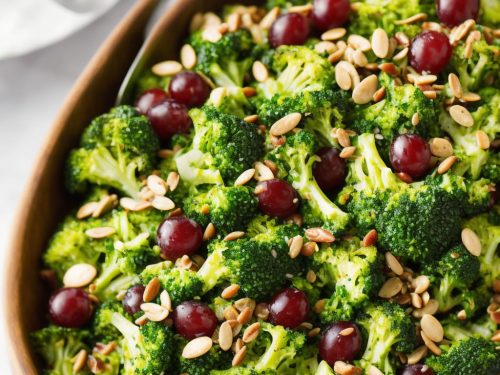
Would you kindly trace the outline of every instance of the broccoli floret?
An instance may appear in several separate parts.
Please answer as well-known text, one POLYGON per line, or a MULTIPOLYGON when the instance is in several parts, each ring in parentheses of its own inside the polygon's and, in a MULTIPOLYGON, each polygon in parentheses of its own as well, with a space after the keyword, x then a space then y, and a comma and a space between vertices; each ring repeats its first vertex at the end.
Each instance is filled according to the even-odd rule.
POLYGON ((312 227, 317 226, 321 226, 337 234, 342 232, 346 227, 349 220, 349 216, 333 203, 320 188, 313 176, 313 164, 321 159, 315 154, 316 148, 316 141, 313 134, 305 130, 302 130, 297 133, 288 137, 284 145, 274 150, 268 157, 277 163, 281 176, 286 177, 299 194, 302 199, 301 206, 301 212, 305 223, 312 227))
POLYGON ((266 9, 271 9, 275 7, 278 7, 282 9, 286 9, 292 6, 303 5, 310 3, 310 0, 267 0, 265 4, 266 9))
POLYGON ((115 301, 106 301, 106 302, 99 304, 94 313, 91 326, 96 341, 107 343, 121 339, 121 334, 111 323, 113 314, 118 313, 126 317, 128 317, 123 308, 121 302, 115 301))
POLYGON ((497 329, 496 323, 491 319, 489 315, 486 315, 474 321, 465 321, 458 319, 456 316, 452 315, 441 321, 441 323, 444 329, 444 337, 450 340, 456 341, 464 340, 471 337, 490 339, 497 329))
POLYGON ((360 133, 368 133, 379 132, 383 138, 381 143, 386 150, 396 135, 407 133, 416 133, 426 138, 430 135, 436 135, 436 124, 438 123, 439 113, 438 102, 427 98, 422 91, 412 84, 396 85, 393 78, 386 73, 382 73, 379 77, 380 85, 386 88, 386 98, 375 104, 358 106, 353 110, 352 129, 360 133), (419 122, 417 126, 413 125, 411 119, 417 113, 419 117, 419 122))
POLYGON ((417 338, 416 329, 411 319, 400 306, 394 303, 386 302, 368 306, 357 321, 357 322, 364 330, 367 336, 366 349, 359 362, 362 368, 366 369, 372 364, 385 374, 395 374, 391 353, 394 354, 394 351, 409 353, 414 349, 417 343, 417 338))
POLYGON ((66 328, 55 326, 49 326, 31 334, 31 338, 34 348, 43 358, 49 370, 45 373, 53 375, 69 375, 73 374, 73 358, 82 350, 89 350, 87 343, 91 336, 87 330, 66 328))
MULTIPOLYGON (((467 175, 476 180, 479 178, 484 167, 489 165, 492 151, 481 149, 478 144, 476 137, 476 132, 480 130, 487 134, 490 141, 494 140, 500 132, 500 91, 487 89, 487 91, 482 91, 484 94, 483 104, 471 113, 474 121, 473 127, 465 127, 455 123, 446 111, 442 111, 440 118, 440 123, 443 130, 450 135, 453 141, 454 153, 460 160, 455 165, 452 172, 459 175, 467 175)), ((492 160, 494 166, 495 159, 492 160)))
POLYGON ((80 148, 72 151, 67 162, 66 173, 67 186, 70 192, 85 192, 89 183, 113 187, 136 199, 141 186, 138 174, 147 174, 153 169, 156 159, 156 155, 159 148, 159 142, 147 118, 138 114, 132 107, 122 106, 112 109, 109 113, 95 118, 86 129, 81 139, 80 148))
POLYGON ((119 240, 115 241, 114 245, 105 252, 104 258, 100 264, 100 271, 98 277, 94 280, 93 285, 94 291, 102 300, 113 299, 118 291, 128 288, 137 278, 137 274, 141 272, 146 265, 153 263, 159 258, 159 247, 152 244, 149 238, 149 232, 138 233, 128 219, 128 213, 123 211, 115 211, 113 217, 114 228, 116 229, 119 240))
POLYGON ((500 26, 500 2, 493 0, 481 0, 480 3, 480 14, 479 16, 481 25, 484 25, 497 28, 500 26))
POLYGON ((394 254, 413 261, 424 263, 439 256, 460 240, 461 220, 465 212, 479 211, 486 208, 490 193, 485 189, 478 189, 476 183, 469 188, 462 177, 448 174, 441 176, 429 176, 425 181, 409 184, 402 182, 383 161, 378 152, 373 134, 362 134, 357 139, 358 157, 350 163, 347 181, 349 185, 339 194, 348 201, 347 210, 351 213, 363 235, 368 230, 374 228, 378 231, 380 245, 394 254))
POLYGON ((206 104, 215 107, 219 111, 223 113, 237 116, 241 118, 254 113, 254 107, 246 96, 241 88, 237 87, 221 87, 213 90, 206 104))
POLYGON ((487 214, 481 214, 467 221, 464 225, 464 227, 473 230, 479 237, 481 244, 481 253, 479 257, 480 265, 480 274, 487 286, 491 286, 495 280, 500 280, 500 262, 499 251, 498 251, 500 243, 500 223, 496 223, 493 221, 493 217, 487 214))
POLYGON ((316 270, 319 282, 325 286, 332 294, 325 305, 325 309, 321 312, 320 317, 323 323, 330 323, 345 320, 351 320, 355 313, 371 299, 376 296, 384 280, 383 272, 383 259, 374 246, 362 247, 358 240, 352 240, 351 242, 345 241, 338 244, 334 243, 331 247, 321 249, 313 255, 313 266, 316 270))
POLYGON ((388 34, 392 34, 398 31, 404 31, 410 38, 421 31, 420 27, 404 25, 397 26, 394 21, 402 20, 419 13, 426 13, 431 19, 435 19, 435 5, 433 0, 412 0, 408 1, 400 0, 366 0, 356 3, 355 9, 351 12, 350 17, 349 32, 353 34, 358 34, 369 38, 375 29, 380 28, 384 29, 388 34))
POLYGON ((266 373, 270 371, 277 374, 286 374, 301 373, 296 370, 294 372, 292 364, 296 363, 295 359, 301 354, 306 342, 306 337, 303 332, 288 330, 282 326, 261 322, 261 332, 256 340, 250 344, 245 360, 241 366, 255 370, 258 373, 266 373))
POLYGON ((43 259, 46 266, 55 271, 60 281, 65 273, 72 265, 82 263, 90 264, 96 266, 100 255, 113 246, 113 240, 108 238, 96 240, 89 237, 85 232, 91 228, 103 226, 107 219, 96 219, 78 220, 71 214, 61 223, 57 231, 51 238, 47 249, 43 256, 43 259))
POLYGON ((251 35, 248 30, 240 29, 239 31, 226 33, 220 40, 214 43, 203 38, 201 31, 197 32, 191 36, 189 43, 193 46, 197 55, 197 63, 195 70, 200 71, 209 77, 219 86, 229 87, 236 86, 242 87, 244 82, 245 76, 251 67, 253 62, 251 55, 255 45, 251 35))
POLYGON ((270 58, 269 66, 274 76, 257 85, 257 94, 252 100, 258 110, 259 120, 265 124, 270 126, 276 121, 289 113, 298 112, 304 115, 311 113, 333 101, 334 101, 334 70, 328 60, 310 48, 302 46, 280 46, 270 58))
POLYGON ((465 52, 466 46, 465 42, 461 42, 458 46, 454 47, 449 66, 451 71, 457 73, 463 90, 477 92, 480 88, 492 86, 500 89, 500 81, 498 78, 498 73, 500 70, 500 64, 499 59, 500 47, 497 45, 490 45, 484 39, 476 41, 472 44, 472 55, 469 59, 465 57, 465 52))
POLYGON ((99 374, 104 375, 118 375, 120 374, 122 358, 119 349, 117 348, 110 353, 104 354, 98 351, 93 351, 91 355, 102 367, 102 370, 99 370, 99 374))
POLYGON ((301 232, 296 225, 280 225, 274 220, 263 217, 256 217, 249 225, 246 237, 232 241, 214 241, 209 246, 210 254, 198 272, 198 276, 203 280, 205 293, 218 285, 226 283, 235 283, 241 286, 240 293, 246 296, 259 301, 270 297, 287 283, 287 279, 299 275, 302 271, 303 265, 300 259, 290 259, 287 241, 301 232))
POLYGON ((492 375, 500 372, 500 351, 496 349, 496 344, 483 338, 470 338, 465 340, 454 342, 449 346, 441 346, 443 353, 439 356, 434 356, 430 357, 426 360, 426 364, 433 369, 436 374, 441 375, 468 375, 472 374, 481 375, 492 375))
POLYGON ((121 347, 123 350, 124 369, 122 373, 125 375, 145 375, 166 373, 171 368, 175 355, 175 339, 172 329, 161 323, 151 322, 139 327, 120 314, 114 313, 112 317, 112 324, 120 331, 123 336, 121 343, 121 347))
POLYGON ((183 203, 183 208, 186 215, 205 228, 210 223, 214 224, 219 234, 225 234, 239 230, 244 230, 249 221, 257 214, 257 199, 249 187, 241 186, 232 186, 228 187, 220 186, 214 186, 210 190, 194 195, 189 196, 183 203), (209 212, 205 214, 203 208, 209 206, 209 212))
POLYGON ((255 161, 259 160, 264 150, 264 140, 259 134, 256 126, 245 122, 236 116, 221 113, 212 107, 206 106, 201 109, 194 109, 189 112, 194 123, 195 135, 191 147, 180 152, 175 158, 176 165, 181 178, 194 185, 207 184, 221 184, 225 182, 230 185, 243 171, 252 167, 255 161))
POLYGON ((146 285, 148 283, 154 278, 158 278, 163 289, 168 292, 174 306, 184 301, 192 299, 201 295, 203 286, 195 271, 174 267, 173 263, 169 261, 163 262, 147 266, 141 274, 142 284, 146 285))
MULTIPOLYGON (((462 244, 453 248, 443 255, 439 261, 428 266, 424 272, 431 277, 431 282, 433 286, 432 293, 433 297, 439 302, 439 312, 446 312, 458 305, 462 303, 464 298, 471 288, 472 284, 478 279, 479 275, 480 263, 478 258, 469 253, 462 244)), ((467 312, 469 317, 471 312, 467 312)))
MULTIPOLYGON (((179 367, 179 373, 183 373, 191 375, 210 375, 214 371, 226 370, 231 368, 231 364, 233 353, 229 351, 223 351, 218 345, 214 345, 207 353, 197 358, 189 359, 183 357, 179 355, 180 360, 179 367)), ((185 339, 180 339, 178 344, 178 348, 182 350, 187 343, 185 339)))
POLYGON ((482 171, 482 177, 496 184, 500 183, 500 152, 495 152, 489 154, 488 163, 483 167, 482 171))
POLYGON ((152 71, 148 70, 137 80, 136 97, 145 91, 152 89, 161 89, 167 91, 172 76, 159 76, 155 75, 152 71))

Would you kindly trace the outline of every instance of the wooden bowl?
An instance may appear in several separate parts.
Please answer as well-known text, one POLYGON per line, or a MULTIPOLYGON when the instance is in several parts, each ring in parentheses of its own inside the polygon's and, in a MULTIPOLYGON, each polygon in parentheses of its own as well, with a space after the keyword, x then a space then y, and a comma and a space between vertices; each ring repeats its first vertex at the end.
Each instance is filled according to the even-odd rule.
MULTIPOLYGON (((75 205, 72 199, 65 191, 63 181, 63 166, 69 150, 77 144, 83 130, 95 116, 107 112, 113 105, 121 83, 143 42, 143 30, 158 0, 139 0, 104 43, 78 79, 61 109, 47 137, 23 196, 15 222, 8 253, 5 284, 5 303, 9 344, 13 366, 16 374, 30 375, 39 373, 39 363, 29 344, 29 333, 46 325, 46 309, 49 291, 39 276, 42 254, 59 221, 75 205)), ((217 12, 223 5, 237 1, 225 0, 177 0, 167 11, 158 22, 146 42, 156 49, 148 56, 145 67, 165 59, 177 58, 179 49, 188 31, 189 22, 195 12, 212 10, 217 12)), ((252 2, 239 0, 238 3, 252 2)))

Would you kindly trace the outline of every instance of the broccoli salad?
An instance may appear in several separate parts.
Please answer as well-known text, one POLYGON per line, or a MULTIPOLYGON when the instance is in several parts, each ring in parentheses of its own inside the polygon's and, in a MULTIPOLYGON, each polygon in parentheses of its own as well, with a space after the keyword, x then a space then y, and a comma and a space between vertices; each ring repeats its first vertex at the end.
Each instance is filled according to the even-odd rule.
POLYGON ((45 250, 41 275, 51 288, 47 326, 31 334, 46 374, 239 375, 500 375, 500 4, 498 0, 269 0, 262 6, 227 5, 220 14, 196 13, 178 59, 155 63, 138 81, 136 102, 116 107, 93 120, 83 132, 79 145, 68 155, 65 174, 66 189, 81 202, 60 224, 45 250))

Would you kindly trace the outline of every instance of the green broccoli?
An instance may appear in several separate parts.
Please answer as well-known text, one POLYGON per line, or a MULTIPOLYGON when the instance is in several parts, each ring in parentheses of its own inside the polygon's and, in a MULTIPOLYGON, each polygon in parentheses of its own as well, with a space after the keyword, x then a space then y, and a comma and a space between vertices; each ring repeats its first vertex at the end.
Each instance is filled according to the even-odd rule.
POLYGON ((99 342, 107 343, 121 339, 121 334, 111 323, 113 314, 118 313, 128 318, 128 316, 124 310, 121 302, 115 301, 106 301, 106 302, 99 304, 95 311, 91 324, 93 336, 99 342))
POLYGON ((498 73, 500 69, 499 55, 500 51, 500 47, 494 44, 490 45, 484 39, 476 41, 472 44, 472 55, 469 59, 465 57, 465 42, 462 42, 458 45, 454 47, 451 59, 449 65, 449 71, 457 73, 459 79, 463 90, 475 92, 481 88, 491 86, 500 88, 500 81, 498 78, 498 73))
MULTIPOLYGON (((207 353, 199 357, 191 359, 184 358, 179 353, 179 373, 183 373, 191 375, 211 375, 213 371, 231 369, 231 362, 234 355, 231 351, 222 351, 218 345, 214 345, 207 353)), ((179 339, 178 347, 182 350, 187 343, 187 341, 183 339, 179 339)))
POLYGON ((96 266, 99 258, 101 254, 106 252, 113 246, 113 242, 111 238, 99 239, 91 239, 85 232, 91 228, 104 226, 108 219, 96 219, 78 220, 72 215, 66 217, 50 240, 46 251, 43 256, 45 265, 56 272, 59 280, 62 280, 65 273, 72 265, 80 263, 90 264, 96 266))
POLYGON ((104 375, 119 375, 121 370, 121 364, 122 360, 120 352, 118 348, 110 353, 104 354, 98 351, 93 351, 91 356, 102 366, 102 370, 100 370, 99 374, 104 375))
POLYGON ((243 118, 254 113, 255 109, 240 87, 221 87, 213 90, 206 104, 206 105, 213 106, 219 111, 223 113, 237 116, 243 118))
POLYGON ((302 199, 301 206, 301 212, 305 223, 309 226, 321 226, 331 231, 336 234, 341 233, 346 227, 349 220, 349 216, 333 203, 320 188, 313 176, 313 164, 321 159, 315 153, 317 148, 315 138, 313 134, 305 130, 302 130, 297 133, 288 137, 285 144, 271 152, 269 159, 275 161, 279 169, 280 177, 286 177, 299 194, 302 199))
POLYGON ((426 359, 426 363, 437 375, 468 375, 472 374, 481 375, 492 375, 500 372, 500 351, 496 349, 496 344, 483 338, 470 338, 468 339, 455 342, 448 346, 441 346, 443 353, 439 356, 432 356, 426 359))
POLYGON ((424 263, 439 256, 459 240, 461 228, 461 220, 465 212, 486 210, 489 199, 489 192, 485 189, 479 189, 476 183, 468 187, 462 177, 448 174, 440 176, 429 176, 423 181, 412 184, 407 184, 399 180, 395 174, 386 165, 378 153, 373 134, 362 134, 357 139, 358 157, 350 163, 347 187, 340 194, 342 202, 347 201, 347 210, 355 219, 358 229, 363 234, 374 227, 378 233, 380 246, 391 251, 395 255, 417 262, 424 263))
POLYGON ((252 167, 255 161, 259 160, 264 150, 264 139, 260 136, 256 126, 245 122, 236 116, 221 113, 212 107, 206 106, 201 109, 193 109, 189 112, 194 123, 195 135, 191 147, 180 152, 175 158, 176 165, 181 178, 194 185, 232 183, 244 171, 252 167))
POLYGON ((291 365, 300 354, 306 343, 306 335, 302 332, 290 330, 278 325, 275 326, 269 323, 261 322, 261 331, 257 339, 250 344, 243 366, 254 370, 258 373, 266 373, 267 370, 277 374, 288 374, 301 373, 293 369, 289 370, 291 365))
POLYGON ((330 323, 343 320, 351 320, 355 314, 372 298, 376 296, 384 280, 383 271, 383 258, 374 246, 362 247, 359 241, 354 240, 350 242, 333 243, 331 247, 321 249, 313 255, 313 264, 320 284, 327 288, 331 294, 320 316, 323 323, 330 323))
POLYGON ((258 95, 251 100, 256 106, 260 121, 269 126, 287 114, 298 112, 304 115, 313 113, 318 109, 328 105, 335 101, 334 86, 334 69, 327 59, 308 47, 300 46, 280 46, 271 57, 269 63, 272 73, 276 75, 257 85, 257 91, 258 95))
POLYGON ((203 280, 205 293, 218 285, 226 283, 237 283, 241 287, 240 291, 243 295, 259 301, 270 297, 287 283, 287 279, 300 274, 302 271, 303 265, 300 259, 291 259, 288 254, 289 250, 287 240, 299 234, 299 229, 295 224, 285 225, 280 225, 274 220, 263 217, 256 217, 249 225, 246 237, 232 241, 214 241, 209 246, 210 254, 198 272, 198 276, 203 280))
POLYGON ((202 192, 196 195, 189 196, 183 203, 183 209, 186 215, 205 228, 210 223, 214 224, 219 234, 225 234, 239 230, 244 230, 248 223, 257 213, 257 199, 249 187, 241 186, 232 186, 228 187, 220 186, 214 186, 210 190, 202 192), (209 206, 209 214, 203 213, 203 206, 209 206))
POLYGON ((199 71, 209 77, 219 86, 229 87, 236 86, 243 87, 245 76, 251 68, 253 61, 252 54, 255 44, 249 31, 244 29, 237 30, 239 31, 226 33, 218 42, 212 42, 204 39, 201 31, 194 33, 190 38, 189 42, 195 50, 197 55, 197 63, 195 70, 199 71))
POLYGON ((422 91, 412 84, 396 85, 394 79, 389 75, 385 73, 381 73, 379 77, 380 85, 386 88, 386 98, 378 102, 379 103, 357 106, 353 111, 351 128, 359 133, 369 133, 378 132, 383 140, 380 142, 386 150, 396 135, 407 133, 416 133, 426 138, 430 135, 437 135, 437 124, 439 116, 438 102, 427 98, 422 91), (411 119, 417 113, 419 117, 419 122, 417 126, 413 125, 411 119))
POLYGON ((415 326, 410 317, 405 313, 404 309, 395 303, 387 302, 377 304, 368 306, 357 320, 357 322, 363 329, 367 336, 366 348, 359 362, 360 366, 366 370, 372 364, 385 374, 392 375, 396 374, 394 366, 392 354, 396 351, 410 354, 417 344, 417 335, 415 326))
POLYGON ((500 223, 494 223, 491 216, 487 214, 481 214, 467 221, 464 225, 464 227, 473 230, 479 237, 481 244, 481 255, 479 256, 480 268, 480 274, 487 286, 491 286, 495 280, 500 280, 500 259, 498 250, 500 243, 500 223))
POLYGON ((481 0, 480 3, 480 14, 479 16, 481 25, 484 25, 497 28, 500 27, 500 2, 493 0, 481 0))
MULTIPOLYGON (((446 253, 435 263, 431 264, 424 270, 424 274, 431 276, 432 290, 432 295, 439 303, 439 312, 446 312, 457 306, 462 304, 467 296, 473 284, 479 277, 480 263, 477 257, 471 255, 463 245, 459 245, 452 248, 446 253)), ((467 311, 467 316, 471 316, 472 311, 467 311)))
POLYGON ((472 112, 474 123, 472 127, 465 127, 455 123, 447 112, 442 111, 440 118, 440 123, 443 130, 448 133, 453 141, 454 153, 460 160, 455 165, 452 172, 459 175, 468 175, 476 180, 481 176, 482 170, 490 164, 490 159, 492 156, 492 151, 482 149, 478 144, 476 137, 476 132, 480 130, 487 134, 490 141, 494 140, 500 132, 500 90, 486 89, 480 92, 484 95, 482 105, 472 112))
POLYGON ((489 340, 493 336, 497 329, 496 323, 487 315, 483 316, 476 320, 472 321, 466 321, 460 320, 456 315, 452 315, 441 321, 441 323, 444 329, 444 337, 450 340, 455 341, 464 340, 471 337, 482 338, 489 340))
POLYGON ((138 114, 131 106, 121 106, 113 109, 109 113, 95 118, 85 130, 80 143, 80 148, 72 151, 67 162, 66 173, 67 186, 70 192, 85 192, 89 183, 112 187, 134 198, 138 197, 141 186, 139 179, 139 174, 148 174, 154 167, 157 152, 159 148, 159 142, 147 118, 138 114))
POLYGON ((194 271, 175 267, 171 261, 165 261, 160 263, 150 265, 145 268, 140 275, 143 284, 146 285, 154 278, 158 278, 163 289, 168 292, 174 306, 179 304, 184 301, 192 299, 201 295, 202 293, 202 282, 194 271))
POLYGON ((142 74, 137 81, 136 97, 145 91, 152 89, 161 89, 167 91, 168 89, 171 78, 171 76, 160 76, 156 75, 151 71, 149 70, 142 74))
POLYGON ((431 19, 435 19, 435 5, 433 0, 412 0, 408 1, 402 0, 364 0, 357 3, 350 15, 349 33, 353 34, 357 34, 370 38, 376 28, 383 28, 388 34, 392 34, 398 31, 403 31, 411 38, 422 30, 420 27, 412 25, 397 25, 395 21, 406 19, 419 13, 426 13, 431 19))
POLYGON ((91 333, 83 329, 73 329, 54 326, 49 326, 31 334, 31 339, 35 350, 43 357, 48 369, 47 374, 54 375, 70 375, 74 374, 73 369, 73 358, 82 350, 89 350, 87 343, 91 337, 91 333))
POLYGON ((282 9, 286 9, 292 6, 304 5, 309 3, 312 1, 308 0, 267 0, 264 6, 268 9, 273 9, 274 7, 278 7, 282 9))
POLYGON ((172 329, 161 323, 151 322, 139 327, 120 314, 114 312, 111 323, 122 333, 123 337, 121 344, 123 352, 124 369, 122 373, 125 375, 146 375, 166 373, 173 366, 175 355, 175 338, 172 329))

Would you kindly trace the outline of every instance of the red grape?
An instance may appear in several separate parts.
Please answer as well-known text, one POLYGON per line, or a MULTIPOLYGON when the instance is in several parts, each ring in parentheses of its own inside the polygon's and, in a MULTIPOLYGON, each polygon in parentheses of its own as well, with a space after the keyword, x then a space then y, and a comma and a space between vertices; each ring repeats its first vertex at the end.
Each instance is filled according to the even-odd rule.
POLYGON ((432 369, 425 365, 419 364, 416 364, 412 365, 408 365, 401 371, 400 371, 399 375, 434 375, 434 373, 432 369))
POLYGON ((188 113, 188 108, 183 104, 177 102, 171 99, 166 99, 152 107, 147 114, 155 131, 160 139, 167 140, 175 134, 184 133, 188 133, 192 125, 192 121, 188 113))
POLYGON ((286 218, 296 212, 299 204, 298 195, 295 189, 285 181, 278 179, 273 179, 271 180, 265 181, 258 184, 258 192, 259 207, 262 212, 270 216, 281 218, 286 218))
POLYGON ((398 172, 403 172, 415 179, 423 176, 430 170, 431 154, 430 148, 426 140, 418 135, 412 134, 404 134, 396 137, 393 141, 390 147, 390 158, 393 168, 398 172))
POLYGON ((288 13, 279 17, 272 25, 269 32, 269 37, 270 43, 275 49, 281 45, 302 45, 307 41, 310 32, 309 19, 298 13, 288 13))
POLYGON ((346 161, 340 157, 340 152, 337 148, 323 147, 316 153, 321 159, 321 161, 314 164, 313 169, 313 174, 320 188, 325 192, 334 192, 343 186, 346 178, 346 161))
POLYGON ((167 259, 174 260, 183 256, 184 255, 190 255, 194 253, 198 250, 202 243, 203 232, 201 227, 194 221, 183 216, 174 216, 164 220, 159 226, 157 232, 157 242, 160 247, 162 255, 167 259))
POLYGON ((319 343, 319 349, 321 358, 333 366, 336 361, 351 361, 355 359, 360 351, 362 343, 362 338, 359 328, 354 323, 348 322, 337 322, 325 329, 319 343))
POLYGON ((146 115, 151 108, 168 98, 168 94, 164 90, 158 89, 151 89, 147 90, 140 94, 135 103, 135 106, 141 114, 146 115))
POLYGON ((194 107, 203 105, 208 98, 211 90, 207 83, 199 74, 189 71, 185 71, 174 76, 170 82, 169 87, 169 92, 172 98, 179 102, 184 104, 189 107, 194 107))
POLYGON ((269 304, 269 318, 272 323, 277 325, 281 325, 288 328, 294 328, 298 326, 306 320, 309 310, 309 305, 307 297, 304 292, 294 288, 287 288, 274 296, 269 304))
POLYGON ((350 11, 350 0, 313 0, 313 8, 312 17, 314 25, 319 29, 323 31, 329 30, 329 29, 341 26, 348 20, 350 11))
POLYGON ((122 303, 124 310, 128 313, 132 315, 140 311, 140 307, 143 302, 143 296, 145 288, 143 285, 136 285, 129 288, 123 298, 122 303))
POLYGON ((479 0, 437 0, 437 14, 441 22, 450 27, 457 26, 463 22, 469 19, 477 20, 479 12, 479 0))
POLYGON ((218 323, 217 317, 210 307, 204 303, 195 301, 186 301, 177 306, 174 313, 174 325, 176 330, 185 338, 189 340, 203 336, 207 336, 211 337, 218 323))
POLYGON ((437 74, 444 70, 447 66, 452 54, 452 48, 446 35, 437 31, 432 30, 428 31, 424 31, 413 38, 409 53, 409 61, 411 66, 420 73, 427 72, 425 73, 437 74))
POLYGON ((52 295, 49 301, 49 314, 51 319, 54 324, 64 327, 75 328, 81 327, 87 323, 91 317, 93 309, 92 304, 87 293, 81 289, 73 288, 61 288, 52 295))

